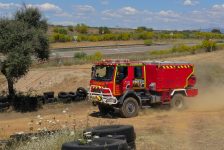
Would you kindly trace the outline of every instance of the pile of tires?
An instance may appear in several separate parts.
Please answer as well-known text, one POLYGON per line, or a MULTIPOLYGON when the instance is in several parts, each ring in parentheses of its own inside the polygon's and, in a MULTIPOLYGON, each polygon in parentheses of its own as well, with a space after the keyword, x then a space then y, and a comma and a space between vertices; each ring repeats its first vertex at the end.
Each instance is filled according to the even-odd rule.
POLYGON ((58 98, 61 102, 66 103, 74 102, 84 100, 86 99, 88 92, 87 94, 87 90, 83 89, 85 88, 80 87, 75 91, 77 92, 71 92, 73 91, 69 92, 66 92, 62 91, 58 93, 58 98))
POLYGON ((8 109, 9 109, 10 105, 10 103, 9 103, 7 98, 5 97, 0 97, 0 112, 2 112, 8 109))
POLYGON ((44 92, 43 95, 43 103, 45 104, 52 103, 56 101, 54 94, 54 92, 52 91, 48 92, 44 92))
POLYGON ((130 125, 110 125, 108 126, 99 126, 91 128, 86 129, 83 133, 83 137, 85 138, 87 142, 85 143, 81 143, 77 141, 66 143, 62 145, 62 150, 78 150, 76 149, 85 150, 83 149, 90 150, 105 150, 103 149, 112 150, 135 150, 136 148, 135 142, 136 136, 134 129, 134 127, 130 125))
POLYGON ((0 112, 2 112, 8 109, 9 109, 10 105, 8 102, 0 102, 0 112))

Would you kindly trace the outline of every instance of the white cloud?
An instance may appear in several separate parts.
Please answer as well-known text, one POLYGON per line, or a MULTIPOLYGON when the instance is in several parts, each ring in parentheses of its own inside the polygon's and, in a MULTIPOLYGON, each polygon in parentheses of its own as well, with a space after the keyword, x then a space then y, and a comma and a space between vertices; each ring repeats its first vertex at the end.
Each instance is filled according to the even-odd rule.
POLYGON ((128 7, 124 7, 119 10, 120 13, 127 15, 133 15, 137 14, 138 10, 132 7, 126 6, 128 7))
POLYGON ((159 12, 159 15, 163 17, 178 17, 181 16, 177 13, 171 10, 166 10, 168 11, 163 10, 159 12))
POLYGON ((102 12, 102 14, 104 17, 105 18, 111 17, 114 18, 119 18, 133 16, 138 14, 139 12, 138 10, 132 7, 128 6, 126 7, 125 7, 115 10, 106 10, 102 12))
POLYGON ((195 0, 184 0, 184 5, 187 6, 192 6, 198 4, 199 2, 195 0))
POLYGON ((0 1, 0 9, 6 9, 17 8, 21 6, 20 4, 12 3, 1 3, 0 1))
POLYGON ((63 10, 58 6, 54 4, 50 3, 45 3, 43 4, 34 4, 36 5, 32 4, 28 4, 27 7, 34 7, 40 9, 42 11, 58 11, 58 12, 63 10))
POLYGON ((102 12, 102 14, 104 17, 105 18, 110 19, 107 17, 113 17, 111 18, 118 17, 122 17, 121 14, 116 13, 116 11, 110 10, 106 10, 102 12))
POLYGON ((215 6, 214 4, 212 8, 215 10, 224 10, 224 4, 215 4, 215 6))
POLYGON ((87 5, 75 5, 74 7, 76 12, 80 13, 81 14, 90 13, 95 12, 95 8, 93 6, 87 5))

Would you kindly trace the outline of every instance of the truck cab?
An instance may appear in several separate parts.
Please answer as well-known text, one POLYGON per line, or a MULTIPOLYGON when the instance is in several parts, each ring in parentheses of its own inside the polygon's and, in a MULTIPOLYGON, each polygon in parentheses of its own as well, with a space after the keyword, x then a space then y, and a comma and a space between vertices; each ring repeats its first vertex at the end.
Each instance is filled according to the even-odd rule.
POLYGON ((197 95, 198 91, 194 87, 196 82, 196 78, 194 74, 194 68, 193 64, 182 62, 163 62, 159 61, 141 62, 132 62, 128 60, 103 60, 93 65, 92 70, 90 83, 89 98, 94 103, 92 104, 97 105, 101 113, 108 113, 109 111, 118 110, 120 111, 123 117, 132 117, 137 116, 140 107, 147 107, 151 106, 156 103, 164 104, 168 104, 172 107, 176 109, 180 109, 184 107, 184 97, 192 97, 197 95))

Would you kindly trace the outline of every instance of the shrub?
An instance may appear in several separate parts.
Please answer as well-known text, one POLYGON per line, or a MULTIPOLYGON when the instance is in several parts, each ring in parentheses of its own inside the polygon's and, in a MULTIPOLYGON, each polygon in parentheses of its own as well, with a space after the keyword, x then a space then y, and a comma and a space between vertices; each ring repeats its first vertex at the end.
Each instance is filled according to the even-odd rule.
POLYGON ((175 45, 172 49, 173 54, 174 53, 183 52, 187 52, 191 50, 191 47, 188 46, 184 44, 178 44, 180 45, 175 45))
POLYGON ((88 55, 84 52, 78 52, 74 54, 74 58, 78 59, 82 59, 86 57, 88 55))
POLYGON ((56 42, 65 42, 72 41, 73 37, 72 39, 72 36, 64 34, 55 33, 51 36, 53 37, 50 37, 51 41, 56 42))
POLYGON ((77 24, 77 26, 75 28, 76 31, 80 33, 85 34, 88 32, 88 26, 84 24, 77 24))
POLYGON ((216 42, 212 40, 204 40, 202 43, 202 47, 204 48, 206 52, 210 52, 216 50, 216 42))
POLYGON ((170 50, 153 50, 155 51, 150 51, 149 54, 152 55, 166 55, 172 53, 172 51, 170 50))
POLYGON ((99 34, 107 34, 111 33, 111 32, 108 27, 99 27, 99 34))
POLYGON ((152 45, 152 40, 145 40, 144 43, 145 45, 150 46, 152 45))
POLYGON ((54 27, 53 32, 61 34, 67 34, 67 30, 63 28, 55 28, 54 27))
POLYGON ((74 31, 74 30, 73 26, 68 26, 68 30, 72 32, 74 31))
POLYGON ((95 60, 98 61, 102 59, 103 55, 102 53, 98 51, 99 52, 95 52, 92 56, 94 61, 95 60))

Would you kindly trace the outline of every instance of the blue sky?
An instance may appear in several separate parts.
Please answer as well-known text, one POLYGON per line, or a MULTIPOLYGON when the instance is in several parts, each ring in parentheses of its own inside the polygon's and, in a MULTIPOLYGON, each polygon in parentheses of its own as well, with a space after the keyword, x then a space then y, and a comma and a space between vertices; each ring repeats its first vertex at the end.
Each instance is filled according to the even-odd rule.
POLYGON ((180 30, 187 29, 214 28, 212 27, 220 28, 224 28, 224 0, 63 0, 37 0, 33 1, 29 0, 0 0, 0 16, 6 16, 11 17, 15 11, 20 8, 22 2, 26 3, 28 7, 36 7, 40 9, 48 20, 48 22, 52 24, 71 25, 75 25, 78 23, 84 23, 91 26, 99 26, 120 27, 124 27, 135 28, 139 26, 143 26, 150 27, 156 29, 171 29, 180 30))

